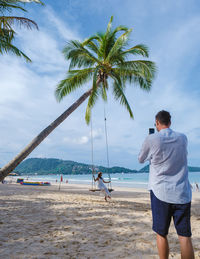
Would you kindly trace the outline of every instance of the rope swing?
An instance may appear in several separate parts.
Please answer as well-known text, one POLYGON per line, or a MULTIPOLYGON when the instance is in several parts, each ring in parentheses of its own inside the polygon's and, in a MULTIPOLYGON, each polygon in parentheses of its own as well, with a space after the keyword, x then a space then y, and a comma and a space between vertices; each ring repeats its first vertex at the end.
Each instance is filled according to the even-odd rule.
POLYGON ((105 108, 105 102, 104 104, 104 117, 105 133, 106 147, 107 163, 107 172, 109 179, 110 183, 108 183, 108 189, 112 189, 111 180, 110 174, 109 171, 110 166, 109 159, 108 143, 108 139, 107 128, 107 122, 105 108))
MULTIPOLYGON (((107 184, 108 189, 110 192, 115 191, 112 189, 111 178, 109 171, 110 166, 109 159, 108 141, 107 126, 107 122, 105 108, 105 103, 104 105, 104 118, 105 136, 106 151, 107 165, 107 172, 110 183, 107 184)), ((101 190, 96 188, 96 184, 94 180, 95 178, 95 174, 94 159, 94 152, 93 135, 93 128, 92 115, 91 118, 91 123, 90 121, 91 127, 91 152, 92 170, 92 188, 89 190, 95 192, 95 191, 99 191, 101 190)))
POLYGON ((94 160, 94 155, 93 140, 93 130, 92 115, 91 117, 91 123, 90 121, 91 127, 91 153, 92 169, 92 189, 90 190, 94 190, 96 189, 96 185, 94 180, 95 176, 94 160))

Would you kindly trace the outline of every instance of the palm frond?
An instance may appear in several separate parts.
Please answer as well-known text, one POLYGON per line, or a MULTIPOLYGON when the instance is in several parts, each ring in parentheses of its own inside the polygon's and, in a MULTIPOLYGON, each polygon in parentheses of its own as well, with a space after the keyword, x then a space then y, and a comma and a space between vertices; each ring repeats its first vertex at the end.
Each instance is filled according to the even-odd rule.
POLYGON ((110 20, 107 26, 107 30, 106 31, 105 36, 107 39, 109 34, 110 34, 112 26, 113 16, 111 16, 110 20))
POLYGON ((3 29, 12 29, 12 25, 15 24, 19 25, 20 26, 24 26, 29 29, 32 29, 34 26, 37 30, 38 29, 38 25, 34 21, 27 18, 22 17, 8 16, 0 16, 0 32, 2 28, 3 29))
POLYGON ((55 94, 57 100, 60 101, 67 95, 74 91, 78 88, 82 86, 82 84, 83 84, 90 80, 94 71, 95 71, 95 68, 85 68, 87 69, 77 70, 73 70, 68 72, 66 79, 62 80, 61 80, 56 89, 55 94))
POLYGON ((116 33, 120 31, 128 31, 128 28, 124 26, 120 26, 116 27, 112 32, 111 30, 112 26, 113 16, 111 16, 111 18, 108 24, 106 32, 104 36, 105 37, 101 37, 102 41, 102 53, 105 60, 108 55, 113 46, 114 46, 116 38, 116 33))
POLYGON ((88 101, 88 102, 85 115, 85 119, 87 124, 89 124, 91 117, 91 111, 97 100, 99 95, 99 92, 97 88, 95 89, 93 89, 92 93, 89 98, 88 101))
POLYGON ((121 55, 133 54, 134 55, 141 55, 145 57, 149 57, 149 53, 148 48, 146 45, 140 44, 138 45, 137 45, 129 49, 122 52, 121 55))
POLYGON ((6 11, 11 12, 13 8, 14 9, 20 9, 21 11, 28 12, 22 7, 21 7, 17 0, 0 0, 0 12, 2 13, 6 11))
POLYGON ((107 41, 104 44, 104 52, 103 50, 104 55, 103 56, 105 60, 106 58, 114 45, 116 40, 116 33, 122 31, 126 31, 124 32, 128 31, 128 28, 124 26, 118 26, 114 31, 110 31, 110 33, 108 34, 106 34, 105 40, 107 41))
POLYGON ((133 82, 134 80, 134 84, 139 86, 142 90, 149 92, 150 91, 152 86, 152 81, 154 81, 150 78, 147 78, 140 76, 136 77, 134 77, 132 81, 133 82))
POLYGON ((139 76, 141 75, 142 77, 142 74, 141 74, 137 71, 130 68, 116 67, 118 68, 112 68, 111 72, 114 72, 115 75, 118 75, 119 79, 120 77, 121 79, 122 80, 124 84, 128 81, 130 82, 128 83, 132 83, 134 75, 135 76, 139 76))
POLYGON ((99 56, 99 50, 98 45, 97 45, 92 41, 90 42, 88 42, 87 47, 91 50, 98 56, 99 56))
POLYGON ((86 123, 89 124, 91 119, 91 108, 87 105, 86 109, 85 118, 86 123))
POLYGON ((132 29, 131 29, 127 31, 120 36, 115 42, 115 43, 109 53, 107 57, 106 56, 106 61, 108 61, 113 57, 111 56, 115 56, 117 52, 121 51, 122 49, 126 44, 127 43, 129 34, 131 33, 132 29))
POLYGON ((124 83, 123 78, 120 73, 119 74, 117 70, 112 68, 112 69, 109 74, 109 75, 114 81, 118 82, 118 83, 121 87, 124 91, 126 86, 124 83))
POLYGON ((93 36, 85 40, 84 41, 82 44, 83 47, 85 47, 85 46, 89 48, 91 50, 96 54, 97 54, 98 57, 99 55, 99 45, 98 41, 96 41, 97 37, 95 36, 93 36), (94 42, 95 40, 96 42, 94 42))
POLYGON ((124 31, 127 32, 129 30, 128 27, 120 25, 121 26, 116 27, 112 34, 114 35, 118 32, 120 31, 124 31))
POLYGON ((156 66, 154 62, 145 60, 137 60, 133 61, 127 61, 121 64, 120 65, 121 68, 126 68, 134 70, 139 72, 143 74, 145 78, 146 77, 149 77, 153 79, 155 77, 156 71, 156 66))
POLYGON ((27 62, 31 62, 31 59, 23 53, 23 52, 13 45, 8 41, 7 42, 4 38, 0 37, 0 52, 1 54, 10 52, 11 53, 15 54, 17 56, 25 58, 25 59, 27 62))
POLYGON ((65 57, 67 60, 71 60, 69 69, 71 70, 72 68, 76 67, 80 68, 81 67, 85 67, 92 66, 96 63, 100 63, 98 59, 90 52, 85 48, 82 45, 82 43, 76 40, 71 40, 73 41, 69 41, 63 50, 63 53, 65 57))
POLYGON ((91 110, 92 108, 95 104, 98 98, 98 89, 100 81, 98 80, 98 76, 99 68, 97 67, 94 72, 93 79, 93 83, 92 92, 88 100, 88 102, 86 110, 85 119, 87 124, 89 124, 91 116, 91 110))
POLYGON ((0 0, 0 12, 3 13, 6 11, 11 12, 12 12, 13 9, 18 9, 24 12, 27 12, 27 10, 22 7, 21 4, 24 4, 34 2, 38 4, 44 5, 44 3, 42 1, 38 0, 0 0))
POLYGON ((0 39, 6 42, 12 43, 10 42, 13 40, 15 33, 15 31, 11 29, 7 29, 1 28, 0 31, 0 39))
POLYGON ((120 105, 121 103, 127 110, 128 111, 131 118, 135 118, 133 117, 133 113, 130 106, 124 93, 124 89, 121 79, 119 81, 119 76, 116 74, 112 72, 111 76, 114 81, 113 84, 113 92, 115 99, 120 101, 120 105))
POLYGON ((125 55, 121 55, 121 51, 120 50, 116 52, 110 57, 109 62, 111 65, 112 63, 112 67, 119 66, 125 62, 126 62, 126 57, 125 55))
POLYGON ((104 85, 100 88, 101 90, 101 94, 102 98, 106 103, 107 101, 107 95, 106 91, 107 87, 106 88, 105 83, 102 84, 104 85))
POLYGON ((97 37, 96 41, 97 40, 99 44, 98 57, 100 60, 104 60, 105 58, 105 54, 106 42, 106 38, 104 33, 99 33, 99 31, 96 35, 97 37))
POLYGON ((105 60, 108 54, 112 48, 115 43, 115 35, 111 34, 113 33, 111 31, 110 33, 106 35, 105 33, 100 33, 100 32, 96 34, 97 38, 95 39, 98 41, 99 45, 98 58, 102 60, 105 60))
POLYGON ((155 77, 156 71, 156 67, 154 62, 143 60, 137 60, 135 61, 129 61, 125 62, 116 68, 113 68, 113 71, 118 74, 122 77, 124 82, 129 81, 129 83, 135 83, 135 84, 140 86, 141 89, 148 91, 151 89, 152 82, 155 77))
POLYGON ((87 45, 88 43, 94 40, 98 40, 98 36, 94 35, 84 40, 82 43, 83 46, 87 45))

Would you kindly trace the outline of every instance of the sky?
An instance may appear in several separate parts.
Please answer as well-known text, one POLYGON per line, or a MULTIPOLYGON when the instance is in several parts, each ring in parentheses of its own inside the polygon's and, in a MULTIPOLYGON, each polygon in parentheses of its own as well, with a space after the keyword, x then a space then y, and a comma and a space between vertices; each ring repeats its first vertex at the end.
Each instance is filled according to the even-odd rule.
MULTIPOLYGON (((146 92, 133 85, 127 85, 126 94, 134 114, 134 120, 130 119, 127 111, 109 94, 106 105, 100 100, 94 108, 92 113, 94 152, 94 164, 107 166, 104 123, 104 107, 106 112, 107 122, 109 156, 110 166, 121 166, 133 169, 139 169, 145 166, 138 163, 137 158, 142 144, 148 133, 149 128, 154 127, 155 115, 160 110, 168 110, 172 116, 172 129, 186 134, 188 138, 188 163, 192 166, 200 166, 200 43, 200 3, 196 0, 168 0, 164 1, 156 0, 69 0, 65 1, 45 0, 45 7, 32 3, 25 4, 28 11, 25 16, 37 22, 40 31, 17 28, 16 45, 32 59, 32 63, 28 64, 24 60, 9 54, 0 55, 0 166, 4 165, 12 159, 37 135, 63 112, 92 85, 88 83, 70 95, 65 97, 59 104, 56 100, 54 93, 58 82, 65 78, 69 63, 62 55, 62 51, 68 40, 75 39, 82 40, 100 31, 105 31, 110 17, 114 15, 113 28, 119 25, 124 25, 133 29, 130 39, 130 45, 144 44, 149 47, 150 55, 149 59, 156 63, 158 71, 150 92, 146 92)), ((84 119, 86 106, 86 101, 74 112, 39 145, 28 157, 57 158, 91 164, 91 132, 84 119)))

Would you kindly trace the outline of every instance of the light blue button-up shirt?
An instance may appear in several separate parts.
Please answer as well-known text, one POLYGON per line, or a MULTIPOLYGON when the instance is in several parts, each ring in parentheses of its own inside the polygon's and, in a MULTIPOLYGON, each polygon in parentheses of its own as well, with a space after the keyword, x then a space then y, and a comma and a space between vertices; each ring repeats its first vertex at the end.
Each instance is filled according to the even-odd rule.
POLYGON ((160 130, 159 132, 147 136, 142 146, 138 159, 140 163, 144 163, 145 161, 149 160, 150 164, 149 181, 148 189, 153 191, 156 197, 162 201, 170 203, 183 204, 187 203, 191 201, 191 189, 190 184, 188 178, 187 155, 187 137, 183 134, 174 131, 168 128, 160 130))

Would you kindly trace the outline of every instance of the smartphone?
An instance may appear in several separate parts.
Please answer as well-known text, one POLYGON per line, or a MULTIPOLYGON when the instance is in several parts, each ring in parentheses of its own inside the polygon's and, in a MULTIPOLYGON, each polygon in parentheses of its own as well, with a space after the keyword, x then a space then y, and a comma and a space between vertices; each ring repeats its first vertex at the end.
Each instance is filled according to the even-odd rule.
POLYGON ((154 134, 155 133, 155 129, 153 128, 149 128, 149 134, 154 134))

